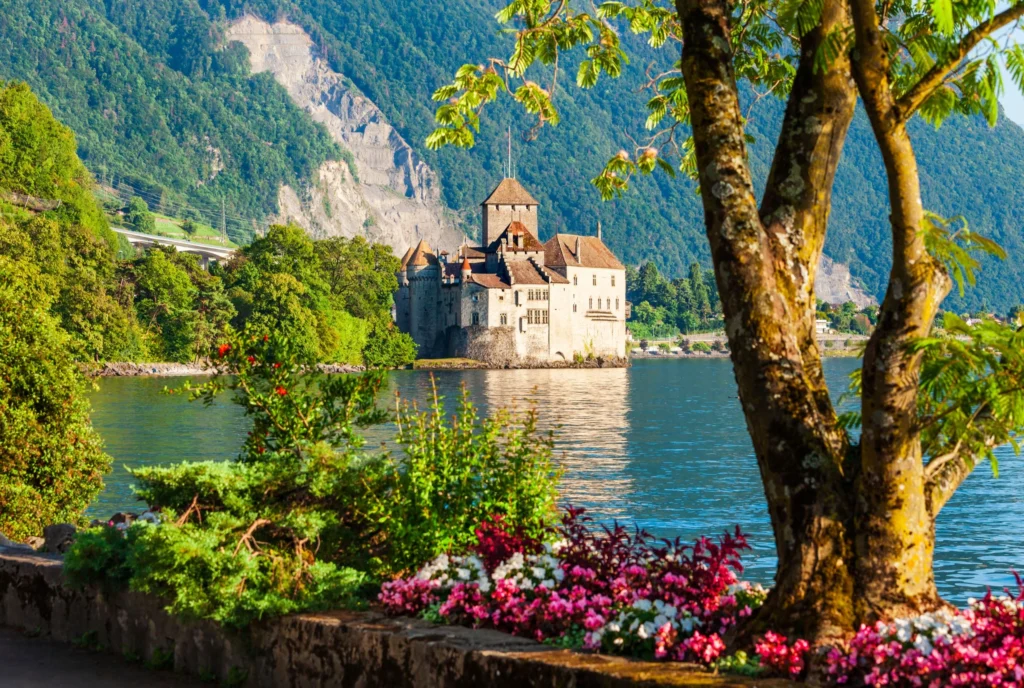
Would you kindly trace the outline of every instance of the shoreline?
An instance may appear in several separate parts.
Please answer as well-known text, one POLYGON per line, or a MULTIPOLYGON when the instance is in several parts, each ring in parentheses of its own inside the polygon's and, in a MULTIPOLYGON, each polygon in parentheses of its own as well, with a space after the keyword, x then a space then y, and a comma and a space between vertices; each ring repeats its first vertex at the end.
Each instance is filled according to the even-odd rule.
MULTIPOLYGON (((214 375, 215 371, 207 361, 195 363, 179 363, 157 362, 146 363, 124 362, 109 362, 101 364, 80 364, 81 371, 89 377, 103 378, 108 377, 184 377, 189 376, 206 377, 214 375)), ((327 374, 335 374, 361 372, 366 370, 365 366, 344 364, 318 364, 320 371, 327 374)))

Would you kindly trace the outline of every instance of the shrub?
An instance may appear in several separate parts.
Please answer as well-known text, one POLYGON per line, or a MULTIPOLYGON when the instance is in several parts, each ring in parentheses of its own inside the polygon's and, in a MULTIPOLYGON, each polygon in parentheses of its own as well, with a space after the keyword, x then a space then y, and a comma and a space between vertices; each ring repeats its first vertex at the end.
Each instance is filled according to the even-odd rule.
POLYGON ((658 344, 659 351, 660 350, 666 352, 670 351, 671 347, 669 343, 663 342, 662 342, 658 344))
POLYGON ((255 335, 250 331, 219 346, 214 355, 218 374, 200 387, 186 386, 193 398, 208 402, 229 390, 254 423, 237 461, 226 463, 193 463, 135 469, 138 496, 163 514, 160 526, 137 522, 128 529, 125 549, 109 546, 112 535, 90 530, 67 555, 77 584, 127 581, 131 589, 163 596, 170 612, 239 627, 261 618, 294 611, 358 605, 376 574, 402 571, 414 557, 419 561, 472 540, 484 513, 501 513, 510 528, 528 538, 544 528, 554 499, 554 477, 550 467, 550 438, 536 437, 534 417, 504 413, 480 422, 465 396, 456 417, 449 426, 438 398, 426 414, 398 405, 398 444, 405 454, 396 458, 383 451, 366 451, 360 429, 389 420, 375 402, 385 374, 321 375, 305 348, 283 336, 255 335))
POLYGON ((0 532, 16 540, 40 534, 46 524, 80 521, 83 510, 102 488, 102 475, 109 470, 111 459, 103 452, 101 439, 90 424, 85 382, 68 352, 68 338, 48 312, 49 301, 38 287, 40 277, 36 267, 0 256, 0 439, 0 532))
POLYGON ((702 341, 698 341, 692 345, 691 350, 695 353, 702 353, 706 354, 712 352, 711 346, 706 342, 702 341))

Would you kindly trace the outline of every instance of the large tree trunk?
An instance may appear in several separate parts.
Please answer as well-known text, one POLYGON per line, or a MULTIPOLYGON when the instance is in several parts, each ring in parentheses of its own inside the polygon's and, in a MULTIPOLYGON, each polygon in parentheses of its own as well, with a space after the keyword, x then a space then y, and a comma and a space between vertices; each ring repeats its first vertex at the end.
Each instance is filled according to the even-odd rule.
POLYGON ((861 464, 856 507, 856 595, 858 616, 867 620, 916 612, 940 604, 933 577, 934 518, 926 497, 926 483, 916 418, 920 355, 908 355, 908 346, 914 339, 928 336, 939 305, 952 286, 944 269, 926 250, 922 230, 925 218, 915 155, 904 123, 894 103, 889 78, 889 63, 872 0, 852 0, 857 54, 853 72, 883 158, 888 179, 893 243, 893 266, 876 328, 868 343, 863 363, 861 464))
POLYGON ((788 106, 763 205, 758 209, 750 176, 730 45, 731 3, 676 0, 684 32, 682 69, 690 105, 706 225, 740 396, 764 484, 779 560, 775 586, 758 616, 740 632, 746 636, 769 627, 825 642, 853 627, 852 523, 853 512, 848 471, 850 446, 845 432, 840 428, 826 388, 814 333, 815 305, 813 286, 827 225, 833 179, 856 101, 845 55, 830 69, 816 74, 812 64, 817 47, 831 29, 849 24, 847 5, 840 0, 826 0, 822 24, 803 40, 800 66, 788 106))

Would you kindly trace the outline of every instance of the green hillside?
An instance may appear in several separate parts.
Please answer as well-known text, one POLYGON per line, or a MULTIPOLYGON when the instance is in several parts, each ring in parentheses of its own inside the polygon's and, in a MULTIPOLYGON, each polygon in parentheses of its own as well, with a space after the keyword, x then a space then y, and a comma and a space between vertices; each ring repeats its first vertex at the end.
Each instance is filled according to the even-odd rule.
MULTIPOLYGON (((26 79, 56 114, 79 134, 81 156, 102 182, 127 184, 203 210, 203 221, 217 227, 222 200, 236 240, 274 209, 278 184, 302 182, 321 161, 342 154, 267 76, 246 77, 244 50, 219 50, 220 23, 249 11, 271 20, 285 16, 305 26, 332 63, 374 101, 441 176, 444 201, 465 213, 472 228, 477 205, 503 173, 506 126, 514 126, 518 176, 543 204, 543 231, 591 231, 601 219, 608 242, 629 264, 652 259, 670 276, 683 275, 692 261, 708 262, 699 201, 690 182, 659 177, 641 180, 625 198, 604 204, 588 182, 607 158, 641 132, 643 96, 635 93, 650 59, 669 60, 669 55, 639 55, 618 82, 603 81, 592 91, 560 90, 557 99, 564 123, 541 131, 534 141, 522 140, 531 123, 506 105, 489 111, 476 149, 429 151, 421 144, 434 123, 430 95, 463 62, 508 53, 508 44, 492 17, 498 3, 488 0, 185 0, 11 0, 1 20, 0 77, 26 79), (210 145, 220 150, 225 168, 211 180, 210 145)), ((1009 261, 984 266, 982 282, 962 301, 952 297, 947 306, 973 309, 984 305, 1002 311, 1024 300, 1022 221, 1024 217, 1024 132, 1007 120, 990 130, 982 121, 958 119, 936 132, 920 121, 912 127, 922 162, 926 203, 939 214, 966 216, 973 228, 999 240, 1009 250, 1009 261)), ((839 173, 827 253, 850 266, 868 290, 880 295, 889 265, 884 176, 865 118, 857 116, 839 173)), ((762 99, 751 119, 750 130, 759 140, 751 149, 754 172, 762 181, 770 163, 770 143, 782 114, 782 104, 762 99)), ((562 83, 570 83, 572 67, 563 65, 562 83)))

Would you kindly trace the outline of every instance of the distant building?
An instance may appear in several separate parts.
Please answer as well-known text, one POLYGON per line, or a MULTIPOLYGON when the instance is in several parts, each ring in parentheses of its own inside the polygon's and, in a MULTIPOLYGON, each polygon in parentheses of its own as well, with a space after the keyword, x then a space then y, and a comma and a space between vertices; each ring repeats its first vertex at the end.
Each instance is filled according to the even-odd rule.
POLYGON ((499 364, 527 361, 571 361, 575 356, 624 357, 627 310, 624 267, 603 242, 599 223, 596 236, 557 234, 544 244, 538 240, 538 203, 517 180, 506 177, 482 203, 483 245, 478 247, 462 246, 453 261, 445 254, 436 255, 424 240, 407 251, 402 260, 394 315, 399 328, 414 337, 422 357, 462 356, 499 364))
POLYGON ((827 319, 816 319, 815 323, 816 329, 816 334, 828 334, 832 332, 827 319))

